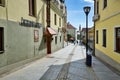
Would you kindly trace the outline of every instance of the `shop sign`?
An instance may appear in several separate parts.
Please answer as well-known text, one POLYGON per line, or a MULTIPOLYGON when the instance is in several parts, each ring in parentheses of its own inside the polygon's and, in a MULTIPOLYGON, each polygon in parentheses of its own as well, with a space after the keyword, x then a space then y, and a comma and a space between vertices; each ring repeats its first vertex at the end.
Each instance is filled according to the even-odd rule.
POLYGON ((34 42, 38 42, 39 40, 39 31, 38 30, 34 30, 34 42))
POLYGON ((30 27, 40 28, 42 25, 41 23, 36 22, 25 19, 22 17, 21 16, 21 20, 20 24, 21 26, 30 27))

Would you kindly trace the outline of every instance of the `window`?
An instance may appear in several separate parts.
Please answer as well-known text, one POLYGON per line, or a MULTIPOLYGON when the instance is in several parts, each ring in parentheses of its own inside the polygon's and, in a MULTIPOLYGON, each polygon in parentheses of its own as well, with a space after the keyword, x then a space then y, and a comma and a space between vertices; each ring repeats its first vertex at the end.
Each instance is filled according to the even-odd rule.
POLYGON ((97 10, 96 14, 99 14, 99 2, 97 0, 97 9, 96 12, 97 10))
POLYGON ((95 14, 97 14, 99 13, 99 1, 95 1, 94 6, 95 4, 95 12, 94 10, 95 14))
POLYGON ((57 18, 56 14, 54 14, 54 15, 54 24, 57 25, 57 20, 56 22, 57 18))
POLYGON ((61 35, 60 37, 60 43, 61 41, 61 35))
POLYGON ((55 44, 57 44, 57 35, 55 38, 55 44))
POLYGON ((36 0, 29 0, 29 14, 30 16, 34 16, 35 18, 36 14, 36 0))
POLYGON ((115 37, 116 41, 116 51, 120 53, 120 27, 119 27, 115 29, 116 35, 116 39, 115 37))
POLYGON ((98 29, 96 32, 96 42, 98 45, 98 29))
POLYGON ((106 29, 103 29, 103 46, 106 47, 106 29))
POLYGON ((5 0, 0 0, 0 6, 3 6, 4 8, 5 4, 5 0))
POLYGON ((0 52, 4 50, 4 29, 2 28, 0 28, 0 52))
POLYGON ((59 25, 61 28, 61 18, 59 18, 59 25))
POLYGON ((0 4, 2 4, 2 0, 0 0, 0 4))
POLYGON ((107 7, 107 0, 104 0, 103 5, 103 9, 107 7))

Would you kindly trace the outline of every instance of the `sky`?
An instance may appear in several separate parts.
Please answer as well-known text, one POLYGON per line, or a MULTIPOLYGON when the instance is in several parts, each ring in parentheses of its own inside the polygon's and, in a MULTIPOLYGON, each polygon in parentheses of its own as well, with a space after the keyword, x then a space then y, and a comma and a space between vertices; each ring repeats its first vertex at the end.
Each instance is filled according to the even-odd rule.
POLYGON ((85 28, 86 26, 86 16, 83 10, 83 7, 86 6, 90 6, 91 8, 91 10, 89 14, 88 15, 88 27, 92 27, 93 25, 92 16, 93 18, 94 10, 93 6, 94 7, 93 1, 95 0, 65 0, 65 2, 67 9, 67 22, 71 22, 69 23, 71 24, 78 29, 79 29, 80 24, 82 28, 85 28))

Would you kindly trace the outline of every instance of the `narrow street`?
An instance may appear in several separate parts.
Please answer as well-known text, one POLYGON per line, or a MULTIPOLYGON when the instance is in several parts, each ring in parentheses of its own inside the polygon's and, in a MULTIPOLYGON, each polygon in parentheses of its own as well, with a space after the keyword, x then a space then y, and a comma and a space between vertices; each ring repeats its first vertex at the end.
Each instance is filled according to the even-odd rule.
POLYGON ((52 55, 48 55, 43 58, 32 62, 25 65, 24 66, 5 74, 1 75, 0 76, 0 80, 119 80, 120 78, 120 76, 116 74, 116 73, 111 70, 96 58, 94 57, 92 57, 92 67, 87 67, 85 63, 85 47, 81 45, 75 44, 77 45, 71 44, 67 45, 62 49, 56 52, 51 54, 52 55))

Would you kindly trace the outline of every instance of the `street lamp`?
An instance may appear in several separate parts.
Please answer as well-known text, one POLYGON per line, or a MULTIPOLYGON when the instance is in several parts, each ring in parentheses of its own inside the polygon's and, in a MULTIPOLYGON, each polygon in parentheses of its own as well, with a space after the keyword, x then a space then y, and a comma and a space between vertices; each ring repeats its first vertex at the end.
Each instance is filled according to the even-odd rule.
POLYGON ((91 7, 87 6, 86 5, 83 9, 86 15, 86 64, 87 66, 91 66, 91 55, 88 55, 88 15, 91 9, 91 7))

